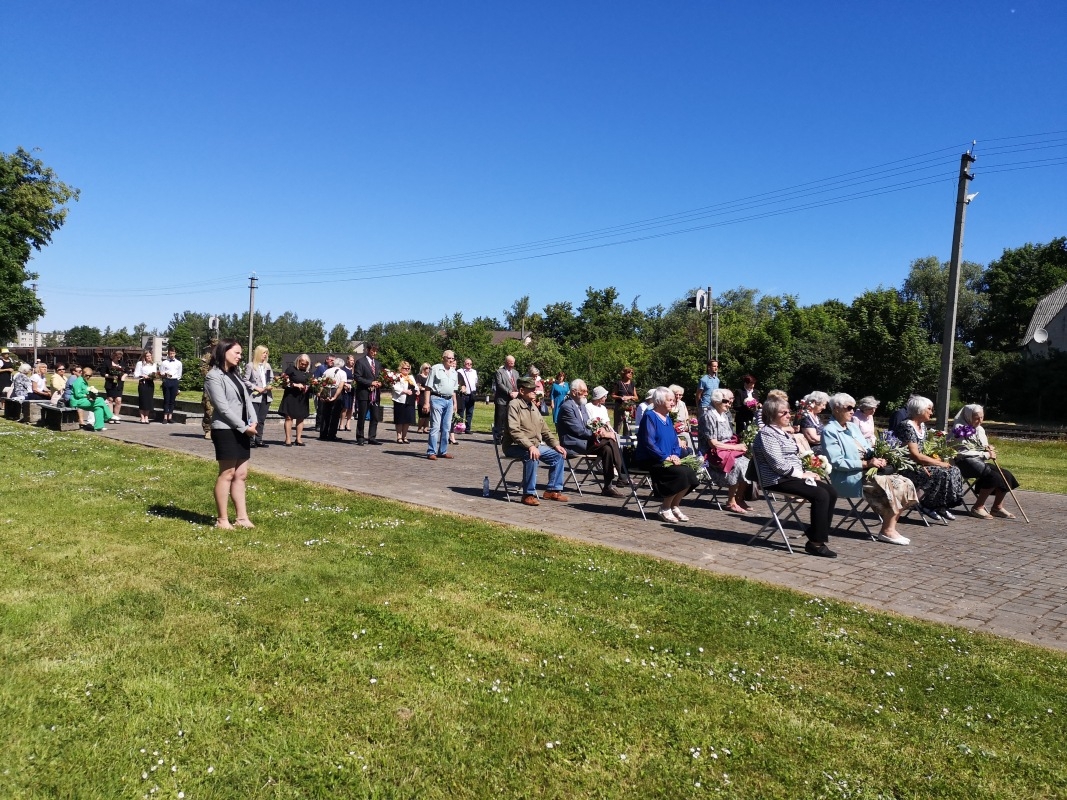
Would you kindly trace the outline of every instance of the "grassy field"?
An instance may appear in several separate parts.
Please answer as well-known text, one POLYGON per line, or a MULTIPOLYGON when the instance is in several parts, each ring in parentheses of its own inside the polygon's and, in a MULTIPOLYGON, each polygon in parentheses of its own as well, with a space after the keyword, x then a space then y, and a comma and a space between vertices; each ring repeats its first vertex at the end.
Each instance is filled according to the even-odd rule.
POLYGON ((0 536, 0 797, 370 798, 655 797, 814 798, 1004 798, 1064 796, 1067 791, 1067 655, 941 626, 926 624, 613 551, 564 543, 542 535, 256 474, 249 487, 257 530, 225 533, 211 529, 213 463, 80 434, 60 434, 0 422, 6 457, 0 536))

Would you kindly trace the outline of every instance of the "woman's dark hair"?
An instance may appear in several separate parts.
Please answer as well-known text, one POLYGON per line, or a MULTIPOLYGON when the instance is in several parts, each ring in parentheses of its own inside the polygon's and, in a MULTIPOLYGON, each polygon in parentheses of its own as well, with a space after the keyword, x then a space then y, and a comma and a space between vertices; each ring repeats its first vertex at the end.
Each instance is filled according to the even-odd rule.
POLYGON ((743 378, 742 383, 746 384, 750 383, 754 385, 756 384, 756 378, 750 374, 746 374, 743 378))
POLYGON ((216 367, 225 372, 229 371, 225 364, 225 356, 228 351, 240 343, 235 339, 223 339, 218 342, 213 351, 211 360, 212 366, 216 367))

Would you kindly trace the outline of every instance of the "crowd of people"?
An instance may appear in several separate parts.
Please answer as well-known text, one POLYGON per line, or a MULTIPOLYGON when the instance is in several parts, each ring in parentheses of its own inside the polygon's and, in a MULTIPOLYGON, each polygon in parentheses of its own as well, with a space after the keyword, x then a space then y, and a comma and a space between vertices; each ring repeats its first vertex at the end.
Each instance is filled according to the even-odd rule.
MULTIPOLYGON (((754 375, 745 375, 737 392, 721 384, 718 361, 710 360, 697 388, 694 414, 685 406, 683 386, 654 387, 639 404, 633 369, 625 367, 610 390, 558 373, 547 385, 534 365, 521 377, 510 354, 484 387, 470 358, 458 369, 454 352, 446 350, 437 364, 422 363, 415 375, 409 362, 401 361, 394 372, 380 364, 377 345, 369 342, 361 359, 329 355, 313 368, 308 354, 301 354, 278 376, 271 367, 269 349, 259 345, 242 371, 242 347, 234 340, 223 340, 204 358, 205 435, 213 440, 220 471, 215 490, 219 527, 251 526, 243 495, 250 449, 271 446, 263 437, 275 391, 282 391, 279 407, 285 447, 304 447, 304 428, 314 409, 315 428, 321 441, 339 441, 341 432, 354 431, 356 445, 378 445, 384 395, 391 398, 396 444, 410 444, 411 425, 427 437, 426 459, 452 459, 457 433, 471 433, 477 396, 488 393, 494 406, 493 437, 506 456, 524 460, 522 504, 538 505, 538 466, 548 468, 547 486, 540 498, 564 503, 563 478, 567 457, 581 456, 595 460, 604 496, 615 497, 630 489, 630 470, 645 472, 661 503, 655 515, 666 524, 689 521, 681 502, 703 479, 727 490, 726 510, 748 516, 760 491, 805 498, 812 509, 805 550, 816 556, 835 557, 828 544, 836 505, 840 498, 864 499, 882 520, 877 540, 898 545, 909 544, 896 525, 912 506, 934 521, 955 521, 970 481, 976 498, 967 512, 973 519, 1014 518, 1003 502, 1019 484, 1011 472, 1000 467, 984 429, 984 409, 974 404, 963 406, 947 433, 929 429, 934 410, 930 399, 913 395, 879 436, 874 420, 878 399, 812 391, 791 407, 786 393, 773 389, 761 397, 754 375), (232 524, 225 513, 231 500, 238 514, 232 524), (687 434, 695 422, 696 442, 687 434)), ((0 354, 0 390, 13 399, 67 404, 78 411, 87 430, 119 423, 125 380, 136 380, 140 423, 152 422, 156 381, 163 381, 163 422, 171 421, 183 366, 172 347, 160 364, 145 350, 129 373, 120 352, 99 367, 105 382, 101 393, 91 385, 92 367, 58 364, 50 376, 45 364, 14 364, 6 351, 0 354)))

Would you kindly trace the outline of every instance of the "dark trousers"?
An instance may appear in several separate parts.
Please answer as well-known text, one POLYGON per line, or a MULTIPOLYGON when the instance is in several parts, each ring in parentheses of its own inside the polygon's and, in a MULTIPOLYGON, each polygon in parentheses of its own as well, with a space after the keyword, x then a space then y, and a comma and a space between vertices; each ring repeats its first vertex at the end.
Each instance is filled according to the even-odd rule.
POLYGON ((318 414, 319 424, 319 436, 320 440, 329 440, 336 439, 340 420, 342 405, 341 400, 331 401, 323 399, 320 401, 318 414))
POLYGON ((619 467, 622 461, 622 456, 616 439, 600 439, 596 444, 589 447, 587 453, 598 456, 602 468, 605 488, 609 487, 619 473, 619 467))
POLYGON ((471 428, 474 412, 476 397, 474 394, 461 395, 460 394, 459 400, 461 411, 460 416, 465 424, 467 433, 471 433, 471 428))
POLYGON ((261 399, 257 399, 253 401, 254 406, 257 414, 257 433, 255 437, 255 442, 258 446, 263 443, 263 437, 265 425, 271 401, 265 397, 261 399))
POLYGON ((507 403, 502 404, 496 401, 494 412, 494 420, 493 433, 495 438, 499 440, 507 426, 508 407, 507 403))
POLYGON ((356 394, 357 402, 357 412, 356 427, 357 441, 364 441, 364 434, 365 422, 368 410, 371 410, 368 432, 369 438, 373 440, 377 438, 377 414, 379 402, 371 403, 371 390, 358 389, 356 394))
POLYGON ((802 497, 811 503, 811 524, 807 532, 808 539, 813 542, 824 543, 828 541, 834 510, 838 495, 833 486, 826 482, 818 479, 813 487, 800 478, 787 478, 772 486, 766 487, 767 491, 777 492, 802 497))
POLYGON ((177 397, 179 390, 179 380, 171 378, 165 378, 162 382, 163 408, 164 415, 168 416, 173 414, 177 397))

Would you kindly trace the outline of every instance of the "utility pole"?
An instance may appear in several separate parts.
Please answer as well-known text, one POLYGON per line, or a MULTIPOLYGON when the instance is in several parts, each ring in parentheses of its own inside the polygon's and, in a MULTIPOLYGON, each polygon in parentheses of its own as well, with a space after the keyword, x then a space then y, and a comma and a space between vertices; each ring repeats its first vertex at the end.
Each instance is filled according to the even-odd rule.
POLYGON ((971 198, 967 193, 968 183, 975 177, 969 172, 970 165, 977 160, 968 150, 961 157, 954 228, 941 356, 941 370, 937 402, 937 425, 940 430, 946 430, 949 418, 954 345, 956 337, 956 327, 966 208, 971 198))
MULTIPOLYGON (((38 359, 38 344, 37 323, 37 319, 35 316, 32 327, 33 347, 33 364, 35 370, 38 359)), ((35 282, 30 284, 36 298, 37 292, 37 283, 35 282)))
POLYGON ((705 296, 707 308, 707 356, 706 361, 712 360, 715 356, 716 345, 713 318, 714 320, 712 290, 709 285, 705 296))
POLYGON ((249 280, 250 297, 249 318, 248 351, 247 360, 251 362, 253 355, 254 307, 255 309, 255 292, 258 280, 255 273, 251 273, 249 280))

